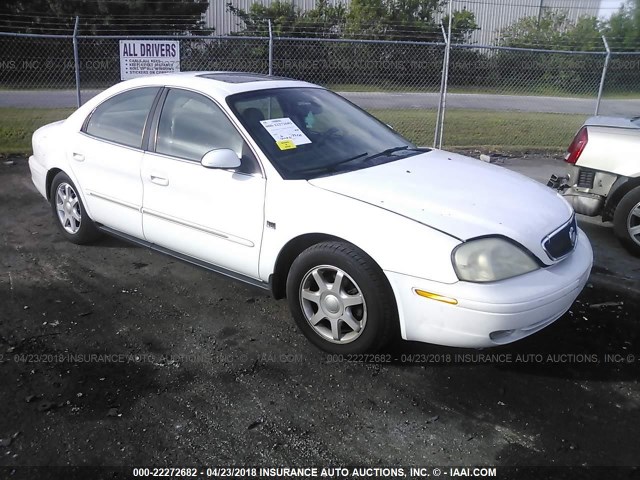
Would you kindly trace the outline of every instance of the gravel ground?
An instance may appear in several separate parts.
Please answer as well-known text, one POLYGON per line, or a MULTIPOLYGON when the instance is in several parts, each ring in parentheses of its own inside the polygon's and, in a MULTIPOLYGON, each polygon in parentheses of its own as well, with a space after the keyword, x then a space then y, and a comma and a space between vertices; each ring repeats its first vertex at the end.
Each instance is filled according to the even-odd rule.
POLYGON ((314 349, 296 329, 284 302, 273 300, 262 292, 155 253, 106 237, 94 245, 81 247, 65 242, 55 228, 49 207, 32 186, 24 158, 11 165, 0 164, 0 405, 0 466, 265 465, 496 465, 623 466, 638 465, 640 339, 639 300, 602 287, 593 279, 569 313, 546 330, 514 345, 485 351, 451 349, 396 340, 379 362, 345 362, 314 349))

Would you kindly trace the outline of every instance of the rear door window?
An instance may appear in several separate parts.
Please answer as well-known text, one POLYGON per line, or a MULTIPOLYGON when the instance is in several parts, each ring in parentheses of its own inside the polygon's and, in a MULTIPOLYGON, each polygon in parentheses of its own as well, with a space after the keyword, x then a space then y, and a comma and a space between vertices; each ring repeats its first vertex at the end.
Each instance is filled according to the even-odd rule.
POLYGON ((112 97, 101 104, 93 111, 84 130, 89 135, 133 148, 142 148, 144 128, 155 98, 160 88, 155 87, 145 87, 124 92, 112 97))

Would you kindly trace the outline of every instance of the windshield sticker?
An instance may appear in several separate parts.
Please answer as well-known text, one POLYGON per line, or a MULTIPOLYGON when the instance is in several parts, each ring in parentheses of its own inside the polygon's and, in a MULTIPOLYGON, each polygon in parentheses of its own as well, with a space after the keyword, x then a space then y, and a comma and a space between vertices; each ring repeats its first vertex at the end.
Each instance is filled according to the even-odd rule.
POLYGON ((313 142, 305 135, 291 119, 286 117, 282 118, 265 120, 259 121, 262 125, 276 142, 278 146, 281 150, 295 148, 300 145, 309 144, 313 142), (290 141, 293 145, 293 147, 288 144, 285 144, 285 149, 279 142, 283 141, 290 141))
POLYGON ((280 140, 276 141, 276 145, 278 146, 280 150, 284 150, 295 149, 296 147, 295 143, 291 140, 289 139, 285 139, 287 140, 280 140))

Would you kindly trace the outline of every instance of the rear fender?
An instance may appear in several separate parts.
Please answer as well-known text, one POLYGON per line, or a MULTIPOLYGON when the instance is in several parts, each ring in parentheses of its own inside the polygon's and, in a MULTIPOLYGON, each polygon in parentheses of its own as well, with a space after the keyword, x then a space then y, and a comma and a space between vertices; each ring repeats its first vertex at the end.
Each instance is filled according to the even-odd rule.
POLYGON ((609 193, 605 200, 605 204, 603 209, 602 218, 603 221, 612 221, 617 206, 620 201, 628 192, 637 187, 640 186, 640 178, 619 177, 617 181, 613 184, 609 193))

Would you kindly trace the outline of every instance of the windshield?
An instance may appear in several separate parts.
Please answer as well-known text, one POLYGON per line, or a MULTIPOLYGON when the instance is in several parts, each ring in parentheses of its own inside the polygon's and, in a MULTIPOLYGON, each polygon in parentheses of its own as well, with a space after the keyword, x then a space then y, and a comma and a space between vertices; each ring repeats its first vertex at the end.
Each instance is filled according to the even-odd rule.
POLYGON ((320 88, 281 88, 241 93, 231 96, 227 100, 230 107, 282 176, 287 179, 314 178, 320 176, 369 167, 420 153, 413 144, 381 122, 336 94, 320 88))

